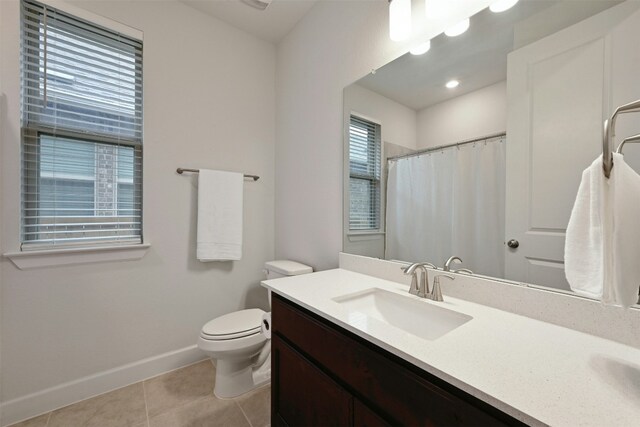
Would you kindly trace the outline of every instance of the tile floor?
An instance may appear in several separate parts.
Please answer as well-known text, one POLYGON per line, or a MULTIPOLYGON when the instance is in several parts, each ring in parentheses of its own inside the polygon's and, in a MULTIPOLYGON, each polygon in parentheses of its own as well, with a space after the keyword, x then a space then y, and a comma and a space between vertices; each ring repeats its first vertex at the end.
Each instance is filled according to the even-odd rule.
POLYGON ((209 359, 189 366, 119 389, 71 405, 11 426, 16 427, 204 427, 224 426, 229 427, 268 427, 270 423, 270 387, 266 386, 234 399, 224 400, 216 398, 213 394, 215 368, 209 359))

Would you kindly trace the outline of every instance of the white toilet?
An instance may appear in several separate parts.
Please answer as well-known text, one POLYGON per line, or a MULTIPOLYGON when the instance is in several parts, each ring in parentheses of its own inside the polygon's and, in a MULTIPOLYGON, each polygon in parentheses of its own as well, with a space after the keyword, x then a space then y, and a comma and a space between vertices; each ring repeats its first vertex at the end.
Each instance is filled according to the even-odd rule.
MULTIPOLYGON (((197 346, 215 360, 216 370, 214 393, 218 398, 230 398, 238 396, 270 381, 270 342, 262 332, 263 316, 265 312, 259 309, 246 309, 223 315, 206 323, 202 329, 197 346)), ((265 263, 265 272, 268 279, 272 279, 309 273, 313 271, 311 267, 290 260, 280 260, 265 263)), ((269 293, 269 305, 272 297, 269 293)))

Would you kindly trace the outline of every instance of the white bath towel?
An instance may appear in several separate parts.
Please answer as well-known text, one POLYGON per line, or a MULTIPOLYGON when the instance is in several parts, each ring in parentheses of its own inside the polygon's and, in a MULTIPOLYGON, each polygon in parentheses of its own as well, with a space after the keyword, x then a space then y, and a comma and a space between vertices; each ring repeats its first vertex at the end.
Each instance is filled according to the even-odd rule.
POLYGON ((201 262, 232 260, 240 260, 242 255, 243 217, 243 174, 230 172, 201 169, 199 173, 198 190, 197 245, 197 257, 201 262))
POLYGON ((627 165, 621 155, 614 153, 614 165, 609 180, 604 176, 602 165, 602 155, 597 159, 583 172, 582 179, 568 225, 565 246, 565 273, 572 290, 579 294, 593 298, 601 299, 604 303, 628 307, 637 302, 640 283, 640 228, 637 223, 640 216, 640 176, 627 165))

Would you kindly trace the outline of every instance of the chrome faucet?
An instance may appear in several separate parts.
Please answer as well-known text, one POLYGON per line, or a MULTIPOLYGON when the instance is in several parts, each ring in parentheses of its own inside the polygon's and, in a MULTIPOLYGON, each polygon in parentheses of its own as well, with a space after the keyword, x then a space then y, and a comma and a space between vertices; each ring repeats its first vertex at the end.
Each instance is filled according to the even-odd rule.
POLYGON ((451 270, 451 265, 454 261, 461 264, 462 262, 461 258, 460 258, 456 256, 451 256, 445 263, 444 268, 443 266, 443 271, 448 272, 450 271, 456 273, 464 273, 472 275, 474 273, 470 270, 465 268, 455 270, 451 270))
POLYGON ((429 298, 430 293, 429 288, 428 270, 425 268, 428 266, 434 269, 436 269, 435 265, 427 262, 420 263, 414 263, 407 267, 401 268, 406 275, 412 274, 412 279, 409 291, 410 294, 415 295, 421 298, 429 298), (418 286, 417 269, 421 270, 420 280, 418 286))

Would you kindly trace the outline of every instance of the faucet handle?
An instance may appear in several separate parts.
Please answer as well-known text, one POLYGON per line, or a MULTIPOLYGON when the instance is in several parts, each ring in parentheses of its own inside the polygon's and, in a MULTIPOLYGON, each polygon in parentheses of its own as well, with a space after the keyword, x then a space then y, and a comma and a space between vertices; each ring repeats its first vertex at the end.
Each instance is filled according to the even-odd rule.
POLYGON ((400 270, 405 274, 410 275, 408 274, 413 274, 417 266, 417 263, 414 263, 400 267, 400 270))
POLYGON ((439 278, 441 277, 445 277, 455 281, 455 277, 448 274, 439 274, 434 277, 433 289, 432 290, 430 295, 431 295, 430 299, 441 302, 443 299, 440 283, 439 278))
POLYGON ((420 282, 419 291, 417 294, 418 297, 425 298, 430 294, 429 287, 428 271, 423 267, 422 272, 420 278, 420 282))
POLYGON ((473 271, 469 269, 463 268, 461 269, 453 270, 452 272, 460 274, 464 274, 473 275, 473 271))
POLYGON ((417 270, 412 273, 411 283, 409 291, 410 294, 414 295, 418 295, 419 291, 417 275, 417 270))

